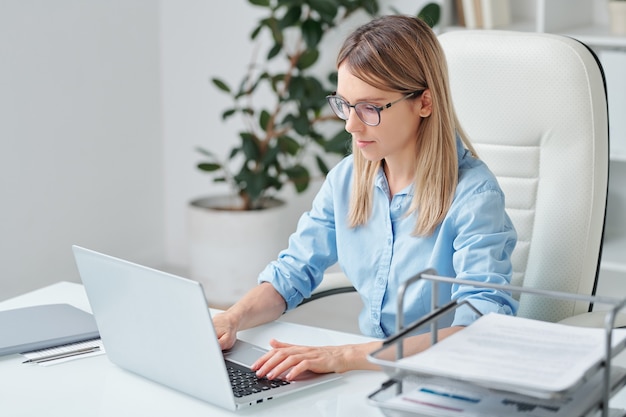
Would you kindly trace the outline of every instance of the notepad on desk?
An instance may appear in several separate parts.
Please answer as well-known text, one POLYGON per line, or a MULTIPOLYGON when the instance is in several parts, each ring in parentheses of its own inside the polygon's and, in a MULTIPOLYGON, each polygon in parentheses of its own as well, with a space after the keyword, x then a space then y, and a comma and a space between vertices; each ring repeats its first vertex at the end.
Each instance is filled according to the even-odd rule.
MULTIPOLYGON (((540 398, 559 398, 575 389, 598 372, 605 356, 606 333, 604 329, 576 327, 491 313, 482 317, 465 329, 443 340, 421 353, 400 359, 397 364, 401 368, 420 374, 444 377, 467 382, 493 389, 508 390, 540 398)), ((612 343, 616 351, 622 350, 626 342, 626 332, 614 329, 612 343)))
POLYGON ((99 338, 98 329, 93 315, 68 304, 51 304, 1 311, 0 312, 0 356, 31 351, 92 339, 99 338))

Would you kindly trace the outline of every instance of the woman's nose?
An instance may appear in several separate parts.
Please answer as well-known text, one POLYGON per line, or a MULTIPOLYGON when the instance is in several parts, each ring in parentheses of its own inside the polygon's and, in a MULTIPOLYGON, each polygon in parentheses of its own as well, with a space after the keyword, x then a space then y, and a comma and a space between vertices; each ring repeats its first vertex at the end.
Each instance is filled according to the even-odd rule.
POLYGON ((364 125, 364 124, 360 119, 354 110, 355 109, 350 109, 350 111, 348 115, 348 118, 345 123, 345 129, 348 133, 352 133, 357 132, 363 129, 364 125))

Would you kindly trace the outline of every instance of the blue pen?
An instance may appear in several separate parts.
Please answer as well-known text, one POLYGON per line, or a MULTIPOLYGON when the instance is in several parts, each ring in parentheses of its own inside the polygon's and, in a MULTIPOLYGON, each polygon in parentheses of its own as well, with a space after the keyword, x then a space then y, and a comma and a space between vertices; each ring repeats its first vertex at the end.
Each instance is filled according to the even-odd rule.
POLYGON ((456 394, 448 393, 427 388, 421 388, 420 391, 426 393, 439 396, 445 397, 462 401, 470 402, 475 404, 480 402, 480 399, 476 398, 473 398, 456 394))

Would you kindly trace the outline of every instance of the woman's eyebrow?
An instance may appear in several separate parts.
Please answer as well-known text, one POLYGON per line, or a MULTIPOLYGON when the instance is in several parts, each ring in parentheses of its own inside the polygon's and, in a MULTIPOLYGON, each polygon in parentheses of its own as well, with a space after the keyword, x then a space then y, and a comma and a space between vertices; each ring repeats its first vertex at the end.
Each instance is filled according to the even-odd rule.
POLYGON ((337 96, 347 101, 348 103, 353 104, 361 102, 385 102, 389 100, 387 99, 382 97, 372 96, 366 96, 353 101, 347 100, 345 96, 344 96, 338 92, 336 92, 336 96, 337 96))

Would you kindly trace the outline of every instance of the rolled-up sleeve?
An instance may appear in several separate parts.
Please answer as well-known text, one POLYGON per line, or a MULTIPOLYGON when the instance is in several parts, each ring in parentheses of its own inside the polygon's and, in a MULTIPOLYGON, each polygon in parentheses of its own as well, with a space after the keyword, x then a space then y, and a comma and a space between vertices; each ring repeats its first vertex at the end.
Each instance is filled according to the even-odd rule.
MULTIPOLYGON (((505 202, 503 194, 496 182, 487 181, 471 193, 465 194, 462 203, 456 206, 463 208, 452 215, 457 234, 453 242, 454 248, 453 263, 457 278, 480 283, 500 284, 504 285, 509 284, 512 274, 511 256, 517 240, 517 235, 505 210, 505 202)), ((517 302, 510 292, 502 290, 475 286, 454 284, 452 288, 451 298, 468 301, 483 314, 494 312, 504 314, 515 314, 517 310, 517 302)), ((469 306, 461 306, 457 310, 452 324, 465 326, 471 324, 478 316, 469 306)))
POLYGON ((270 282, 286 301, 287 310, 292 309, 299 305, 303 299, 310 297, 313 290, 321 283, 324 271, 337 261, 336 237, 335 232, 333 202, 331 181, 327 179, 314 199, 311 210, 303 214, 300 219, 296 231, 291 235, 287 248, 280 252, 277 259, 266 266, 259 276, 258 282, 270 282))

